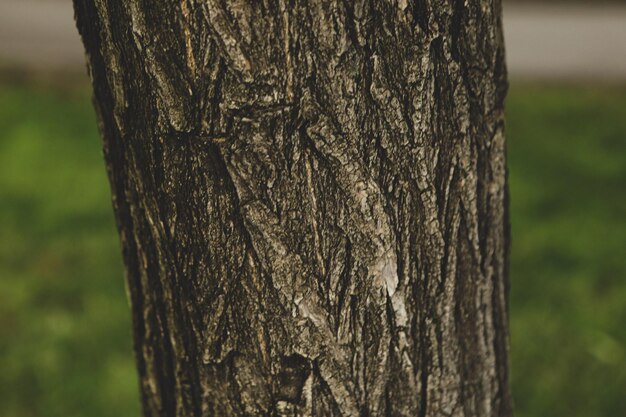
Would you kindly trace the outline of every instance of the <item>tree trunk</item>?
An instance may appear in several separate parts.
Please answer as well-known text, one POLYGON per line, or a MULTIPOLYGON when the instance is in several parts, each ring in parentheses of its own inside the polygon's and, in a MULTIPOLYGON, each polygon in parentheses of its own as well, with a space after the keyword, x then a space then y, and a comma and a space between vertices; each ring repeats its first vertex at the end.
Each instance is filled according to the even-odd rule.
POLYGON ((182 0, 178 2, 74 0, 78 25, 87 53, 125 263, 134 324, 135 346, 145 416, 511 416, 507 377, 507 197, 503 111, 506 83, 499 0, 182 0))

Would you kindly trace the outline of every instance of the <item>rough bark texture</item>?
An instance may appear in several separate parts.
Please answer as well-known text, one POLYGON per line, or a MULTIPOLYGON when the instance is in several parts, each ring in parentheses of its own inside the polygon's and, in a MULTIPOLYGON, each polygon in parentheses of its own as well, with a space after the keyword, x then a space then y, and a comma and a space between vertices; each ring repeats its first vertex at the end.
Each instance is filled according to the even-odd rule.
POLYGON ((135 345, 145 416, 511 416, 507 377, 507 203, 503 107, 506 85, 499 0, 211 0, 147 1, 74 0, 77 22, 86 48, 122 244, 134 322, 135 345))

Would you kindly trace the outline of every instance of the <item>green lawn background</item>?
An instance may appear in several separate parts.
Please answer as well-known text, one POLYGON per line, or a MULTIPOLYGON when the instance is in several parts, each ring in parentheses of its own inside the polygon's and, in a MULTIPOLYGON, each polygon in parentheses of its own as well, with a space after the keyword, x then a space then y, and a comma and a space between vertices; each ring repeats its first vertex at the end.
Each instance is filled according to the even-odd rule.
MULTIPOLYGON (((122 267, 96 125, 87 87, 71 89, 0 81, 0 417, 139 416, 140 410, 132 351, 129 313, 124 290, 122 267)), ((626 282, 626 87, 523 84, 513 85, 508 99, 507 118, 511 196, 512 244, 511 269, 511 377, 517 417, 626 417, 626 282)))

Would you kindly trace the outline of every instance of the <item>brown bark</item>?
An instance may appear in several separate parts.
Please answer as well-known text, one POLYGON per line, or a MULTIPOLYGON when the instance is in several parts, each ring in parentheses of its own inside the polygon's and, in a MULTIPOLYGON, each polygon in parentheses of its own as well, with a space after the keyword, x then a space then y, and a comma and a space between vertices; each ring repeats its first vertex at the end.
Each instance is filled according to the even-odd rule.
POLYGON ((124 258, 134 322, 135 347, 145 416, 511 416, 507 376, 507 202, 503 108, 506 86, 499 0, 182 0, 178 2, 74 0, 77 22, 87 53, 124 258))

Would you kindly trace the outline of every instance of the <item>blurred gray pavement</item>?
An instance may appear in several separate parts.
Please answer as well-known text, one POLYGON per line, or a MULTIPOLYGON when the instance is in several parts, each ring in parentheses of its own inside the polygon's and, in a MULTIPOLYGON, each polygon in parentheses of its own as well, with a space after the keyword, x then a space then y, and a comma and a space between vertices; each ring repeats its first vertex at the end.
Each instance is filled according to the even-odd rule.
POLYGON ((26 69, 31 71, 72 72, 86 73, 82 45, 74 22, 72 5, 70 0, 0 0, 0 66, 15 69, 26 69))
MULTIPOLYGON (((538 4, 510 4, 505 1, 504 12, 504 26, 508 65, 511 78, 552 79, 575 79, 626 80, 626 7, 599 5, 574 6, 564 4, 545 6, 538 4)), ((83 51, 74 23, 72 6, 70 0, 0 0, 0 67, 22 68, 34 71, 68 72, 85 73, 83 51)))
POLYGON ((626 6, 599 4, 576 5, 558 4, 553 5, 527 4, 509 4, 505 2, 504 9, 504 23, 505 43, 509 73, 512 78, 558 79, 626 80, 626 6))

